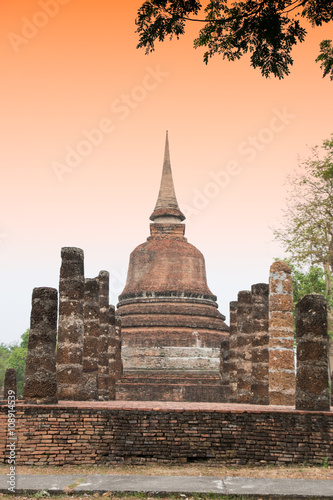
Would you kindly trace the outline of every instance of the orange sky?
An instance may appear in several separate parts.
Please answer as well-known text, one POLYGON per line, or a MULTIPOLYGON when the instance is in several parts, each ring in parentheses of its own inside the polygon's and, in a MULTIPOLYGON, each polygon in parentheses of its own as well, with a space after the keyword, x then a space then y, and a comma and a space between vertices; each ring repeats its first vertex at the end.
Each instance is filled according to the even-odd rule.
POLYGON ((231 64, 218 58, 204 66, 201 52, 191 49, 197 26, 191 27, 189 35, 176 42, 160 44, 157 51, 149 56, 136 49, 137 38, 134 21, 140 1, 114 2, 66 0, 22 0, 18 3, 5 0, 0 5, 0 54, 3 67, 1 101, 1 191, 0 234, 1 286, 0 343, 18 340, 29 324, 31 293, 34 286, 58 286, 61 246, 78 246, 85 250, 86 277, 93 277, 103 268, 111 273, 111 302, 115 304, 124 284, 130 252, 148 236, 150 215, 156 202, 162 166, 165 130, 169 130, 171 159, 178 202, 183 211, 192 213, 187 220, 186 237, 205 255, 209 286, 218 297, 221 312, 228 315, 228 302, 236 299, 238 291, 268 279, 268 270, 273 258, 284 254, 272 240, 271 226, 279 219, 284 201, 284 178, 297 164, 297 156, 307 154, 306 145, 318 144, 332 132, 333 83, 322 79, 320 68, 314 61, 322 38, 332 38, 331 27, 310 30, 306 42, 294 50, 295 63, 290 76, 282 81, 262 78, 259 71, 249 67, 248 59, 231 64))

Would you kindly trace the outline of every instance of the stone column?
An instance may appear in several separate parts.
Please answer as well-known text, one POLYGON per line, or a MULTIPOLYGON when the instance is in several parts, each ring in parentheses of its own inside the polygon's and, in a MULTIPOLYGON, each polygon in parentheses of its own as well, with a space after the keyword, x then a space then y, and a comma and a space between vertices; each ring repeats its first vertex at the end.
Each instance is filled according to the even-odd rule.
MULTIPOLYGON (((329 338, 328 345, 328 360, 329 372, 329 376, 331 387, 333 386, 333 340, 330 336, 329 338)), ((327 319, 328 323, 328 331, 331 332, 333 331, 333 312, 332 308, 328 308, 328 315, 327 319)))
POLYGON ((98 369, 99 347, 100 326, 99 321, 100 316, 99 293, 100 287, 99 278, 85 279, 84 302, 83 312, 84 318, 84 331, 83 354, 83 383, 82 400, 98 400, 98 369))
POLYGON ((322 295, 312 294, 303 297, 296 305, 296 326, 297 360, 296 395, 296 410, 321 411, 330 411, 329 379, 328 372, 328 344, 327 321, 327 301, 322 295))
POLYGON ((271 265, 270 269, 269 290, 269 399, 270 405, 286 405, 293 406, 295 403, 295 382, 294 359, 293 316, 292 278, 290 266, 281 261, 277 261, 271 265))
POLYGON ((269 369, 269 338, 268 331, 269 311, 268 306, 269 288, 269 284, 256 284, 251 287, 252 297, 252 319, 253 325, 252 364, 252 381, 251 390, 253 395, 252 400, 252 404, 269 405, 268 377, 269 369))
POLYGON ((62 263, 60 273, 59 296, 59 322, 57 356, 57 366, 58 400, 80 400, 82 389, 82 357, 84 326, 83 313, 84 291, 84 255, 82 250, 74 247, 66 247, 61 250, 62 263))
POLYGON ((122 376, 123 372, 123 366, 121 352, 121 318, 118 314, 115 317, 115 338, 116 342, 115 359, 115 372, 116 380, 120 380, 122 376))
POLYGON ((53 288, 41 287, 43 288, 34 288, 32 296, 32 303, 28 349, 26 364, 23 397, 26 403, 35 404, 48 404, 57 403, 56 349, 57 327, 58 292, 53 288))
POLYGON ((229 357, 229 368, 230 380, 229 384, 230 388, 230 402, 237 402, 237 360, 238 356, 237 337, 237 301, 231 301, 230 304, 230 328, 229 357))
POLYGON ((237 378, 238 399, 238 403, 243 403, 247 404, 251 402, 252 397, 251 388, 252 360, 252 295, 250 291, 242 291, 238 293, 237 322, 237 335, 238 355, 237 378))
POLYGON ((108 348, 109 370, 109 400, 115 400, 116 396, 115 388, 115 384, 117 379, 116 374, 116 365, 117 343, 116 338, 115 315, 115 310, 114 306, 110 305, 107 312, 109 329, 109 343, 108 348))
POLYGON ((229 387, 230 381, 230 340, 228 336, 221 341, 220 358, 220 372, 221 384, 229 387))
POLYGON ((4 386, 4 400, 7 400, 8 396, 8 391, 15 391, 13 392, 15 393, 10 395, 14 395, 17 400, 17 386, 16 369, 12 368, 7 368, 5 373, 4 386))
POLYGON ((109 328, 110 330, 109 321, 109 274, 106 270, 99 273, 99 281, 100 285, 99 292, 99 311, 100 331, 98 351, 99 351, 98 370, 98 398, 101 400, 109 400, 109 328))

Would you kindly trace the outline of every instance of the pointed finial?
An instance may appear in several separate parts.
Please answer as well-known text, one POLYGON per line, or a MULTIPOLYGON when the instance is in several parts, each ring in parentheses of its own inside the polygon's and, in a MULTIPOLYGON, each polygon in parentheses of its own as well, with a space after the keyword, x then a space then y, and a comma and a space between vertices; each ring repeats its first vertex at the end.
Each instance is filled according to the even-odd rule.
POLYGON ((170 156, 169 145, 168 130, 166 130, 165 150, 164 155, 164 162, 169 162, 171 168, 170 156))
POLYGON ((180 211, 176 197, 174 187, 170 159, 168 132, 166 130, 166 136, 164 158, 161 183, 158 198, 153 212, 149 219, 156 222, 168 222, 179 223, 185 219, 184 214, 180 211))

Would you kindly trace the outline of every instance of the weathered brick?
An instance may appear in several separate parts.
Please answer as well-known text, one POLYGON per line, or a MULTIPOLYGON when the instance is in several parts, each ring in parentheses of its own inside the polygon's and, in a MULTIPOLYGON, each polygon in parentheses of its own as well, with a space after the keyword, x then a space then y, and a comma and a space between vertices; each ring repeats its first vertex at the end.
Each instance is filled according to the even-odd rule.
POLYGON ((84 291, 84 256, 82 250, 74 247, 66 247, 61 250, 62 263, 60 272, 59 295, 59 315, 58 338, 58 346, 66 345, 70 345, 76 353, 77 357, 73 363, 67 363, 68 351, 57 350, 57 368, 58 400, 80 400, 82 393, 82 357, 84 326, 83 315, 84 291))
POLYGON ((272 264, 270 268, 269 289, 269 394, 269 403, 275 405, 284 404, 293 405, 295 400, 294 350, 293 347, 293 328, 292 313, 293 307, 291 270, 289 266, 283 262, 279 261, 272 264))

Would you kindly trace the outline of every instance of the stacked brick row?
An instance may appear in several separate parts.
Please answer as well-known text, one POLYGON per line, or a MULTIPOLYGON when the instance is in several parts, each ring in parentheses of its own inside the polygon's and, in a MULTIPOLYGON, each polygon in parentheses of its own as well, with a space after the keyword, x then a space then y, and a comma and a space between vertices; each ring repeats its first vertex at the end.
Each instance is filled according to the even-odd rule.
POLYGON ((269 400, 271 405, 286 405, 293 406, 295 403, 295 374, 294 351, 293 322, 293 310, 292 279, 290 266, 281 261, 273 263, 270 269, 269 288, 269 311, 270 315, 269 322, 269 400))
POLYGON ((83 383, 82 400, 98 400, 98 375, 99 353, 100 321, 100 308, 99 299, 100 285, 99 278, 85 279, 84 304, 83 310, 84 314, 84 331, 83 354, 83 383))
POLYGON ((84 255, 82 250, 74 247, 64 247, 61 252, 62 261, 60 273, 59 294, 59 320, 58 335, 57 358, 57 373, 58 395, 58 400, 80 400, 82 396, 83 349, 84 327, 84 317, 83 313, 85 281, 84 280, 84 255))
POLYGON ((237 350, 238 354, 237 369, 237 401, 240 403, 251 403, 251 384, 252 362, 252 295, 250 291, 242 291, 238 293, 237 320, 237 350))
POLYGON ((115 382, 120 378, 116 374, 116 358, 117 344, 116 339, 115 316, 115 310, 114 306, 110 305, 107 310, 107 312, 110 335, 108 346, 108 371, 109 389, 108 387, 109 395, 109 399, 112 400, 116 399, 115 382))
POLYGON ((116 399, 116 382, 121 379, 122 373, 121 348, 121 322, 120 317, 115 315, 115 309, 113 306, 109 306, 109 312, 108 310, 109 318, 110 329, 109 356, 109 396, 110 400, 116 399))
POLYGON ((231 301, 230 304, 230 311, 229 350, 229 384, 230 394, 229 398, 230 402, 237 402, 237 377, 238 355, 237 330, 237 308, 238 304, 237 301, 231 301))
POLYGON ((230 338, 228 337, 224 339, 223 339, 221 343, 220 356, 220 376, 221 384, 226 386, 230 388, 230 338))
MULTIPOLYGON (((285 464, 296 463, 322 464, 324 459, 328 465, 333 465, 333 452, 331 444, 333 437, 333 412, 311 413, 302 411, 288 410, 278 412, 271 410, 253 411, 240 409, 231 411, 212 406, 212 409, 202 408, 185 409, 169 404, 159 409, 139 408, 132 404, 132 408, 123 409, 114 407, 104 408, 99 404, 88 408, 85 403, 77 403, 76 407, 61 406, 17 407, 17 432, 16 465, 42 465, 88 464, 160 462, 165 463, 183 463, 195 460, 207 460, 216 463, 238 464, 253 463, 285 464)), ((6 429, 6 409, 3 405, 0 409, 0 429, 6 429)), ((2 447, 1 462, 6 460, 6 448, 2 447)))
POLYGON ((253 329, 252 340, 252 362, 251 385, 251 404, 269 405, 268 376, 269 354, 268 348, 269 342, 268 330, 269 318, 268 304, 269 288, 267 284, 257 284, 252 286, 251 290, 252 296, 252 325, 253 329))
POLYGON ((99 276, 99 313, 100 331, 98 345, 99 358, 98 371, 98 399, 104 400, 115 399, 110 397, 109 392, 109 344, 113 334, 112 323, 109 317, 109 273, 106 271, 100 271, 99 276))

